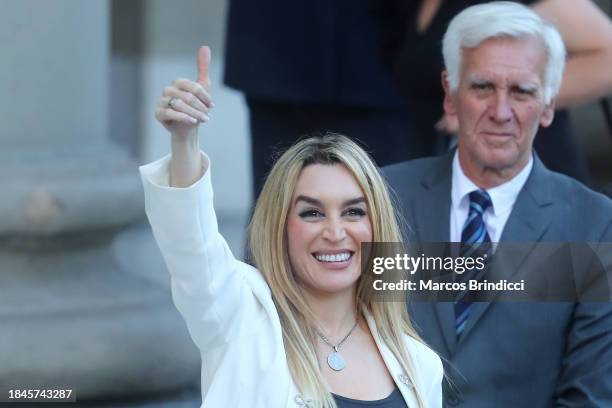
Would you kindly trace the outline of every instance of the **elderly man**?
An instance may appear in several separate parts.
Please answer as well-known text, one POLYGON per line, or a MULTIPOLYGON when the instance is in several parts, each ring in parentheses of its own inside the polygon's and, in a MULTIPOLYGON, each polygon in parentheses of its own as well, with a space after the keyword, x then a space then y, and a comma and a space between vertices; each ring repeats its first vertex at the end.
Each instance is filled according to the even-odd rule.
MULTIPOLYGON (((612 201, 567 177, 547 170, 531 149, 538 126, 549 126, 554 117, 554 98, 560 88, 565 58, 564 46, 556 29, 527 8, 515 3, 497 2, 468 8, 454 18, 444 36, 443 53, 446 70, 441 76, 445 94, 444 109, 447 114, 457 116, 459 123, 458 147, 448 155, 397 164, 385 169, 388 180, 399 196, 413 241, 485 243, 490 242, 612 242, 612 201)), ((446 405, 471 407, 612 407, 612 303, 468 302, 412 302, 409 309, 422 338, 445 359, 449 383, 445 391, 446 405)))

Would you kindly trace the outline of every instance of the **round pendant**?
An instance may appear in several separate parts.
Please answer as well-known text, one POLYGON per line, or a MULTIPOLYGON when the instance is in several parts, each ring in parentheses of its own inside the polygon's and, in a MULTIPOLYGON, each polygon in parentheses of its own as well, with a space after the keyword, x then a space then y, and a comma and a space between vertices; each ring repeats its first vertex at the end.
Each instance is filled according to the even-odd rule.
POLYGON ((334 351, 329 354, 327 358, 327 362, 330 368, 335 371, 339 371, 343 370, 346 366, 345 360, 339 352, 334 351))

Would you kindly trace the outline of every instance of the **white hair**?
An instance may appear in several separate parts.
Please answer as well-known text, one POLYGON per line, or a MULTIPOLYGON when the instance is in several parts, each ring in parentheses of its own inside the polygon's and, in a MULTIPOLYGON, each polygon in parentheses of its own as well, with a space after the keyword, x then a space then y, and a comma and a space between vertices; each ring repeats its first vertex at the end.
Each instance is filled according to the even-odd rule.
POLYGON ((443 39, 443 57, 448 76, 448 80, 451 91, 456 90, 459 84, 462 53, 462 48, 474 48, 487 39, 504 37, 517 38, 534 37, 542 40, 547 50, 547 63, 544 81, 544 101, 548 104, 558 93, 561 85, 566 55, 565 47, 560 34, 552 24, 544 20, 528 7, 520 4, 508 1, 500 1, 468 7, 454 17, 451 21, 443 39))

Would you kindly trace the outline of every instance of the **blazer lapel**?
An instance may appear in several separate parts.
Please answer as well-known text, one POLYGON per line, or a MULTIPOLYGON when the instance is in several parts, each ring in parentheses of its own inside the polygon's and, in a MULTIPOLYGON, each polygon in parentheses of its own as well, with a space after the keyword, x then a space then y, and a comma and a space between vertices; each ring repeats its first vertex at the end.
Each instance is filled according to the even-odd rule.
MULTIPOLYGON (((548 228, 552 220, 553 214, 551 207, 554 203, 550 189, 551 184, 548 180, 549 172, 544 166, 538 158, 534 154, 534 163, 531 175, 527 180, 525 185, 519 194, 512 210, 501 237, 501 242, 525 243, 531 246, 535 245, 542 237, 548 228)), ((515 264, 519 264, 527 254, 525 253, 522 260, 516 260, 515 264)))
POLYGON ((452 154, 438 158, 441 162, 441 166, 436 166, 438 170, 434 173, 424 175, 420 182, 424 193, 416 195, 413 205, 414 211, 414 218, 412 221, 417 225, 418 237, 419 241, 425 243, 429 243, 448 242, 450 234, 450 226, 451 178, 451 172, 452 154))
MULTIPOLYGON (((500 248, 499 255, 495 254, 492 260, 492 271, 495 271, 495 279, 508 279, 518 272, 526 258, 542 238, 552 221, 552 212, 550 207, 553 205, 552 194, 549 188, 551 184, 547 182, 549 172, 541 162, 534 153, 534 164, 530 175, 518 196, 502 233, 500 243, 521 243, 520 247, 508 245, 508 250, 504 250, 503 244, 500 248)), ((474 302, 468 321, 459 341, 459 345, 468 335, 471 330, 489 307, 490 302, 474 302)))
POLYGON ((394 355, 389 349, 383 340, 381 339, 377 329, 376 322, 365 306, 362 311, 371 333, 374 340, 386 366, 395 383, 400 391, 408 407, 410 407, 418 405, 414 391, 407 378, 399 362, 394 355))
MULTIPOLYGON (((448 242, 450 237, 450 226, 451 179, 453 153, 440 157, 441 165, 437 166, 438 171, 424 175, 421 181, 423 192, 414 199, 413 208, 414 214, 413 221, 417 227, 419 242, 424 244, 431 243, 441 243, 448 242)), ((449 302, 434 301, 432 305, 443 337, 450 354, 454 352, 456 345, 455 321, 453 304, 449 302)), ((442 245, 435 245, 441 252, 437 254, 427 252, 431 256, 446 256, 442 245)))

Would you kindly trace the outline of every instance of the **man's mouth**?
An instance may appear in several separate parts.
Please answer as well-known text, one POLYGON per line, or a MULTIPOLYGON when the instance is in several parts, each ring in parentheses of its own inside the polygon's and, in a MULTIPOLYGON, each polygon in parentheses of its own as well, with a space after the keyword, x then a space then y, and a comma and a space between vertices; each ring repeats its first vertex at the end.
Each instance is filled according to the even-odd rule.
POLYGON ((514 136, 513 133, 505 132, 498 132, 485 131, 481 132, 481 133, 488 136, 499 137, 512 137, 514 136))

